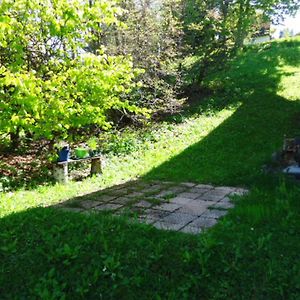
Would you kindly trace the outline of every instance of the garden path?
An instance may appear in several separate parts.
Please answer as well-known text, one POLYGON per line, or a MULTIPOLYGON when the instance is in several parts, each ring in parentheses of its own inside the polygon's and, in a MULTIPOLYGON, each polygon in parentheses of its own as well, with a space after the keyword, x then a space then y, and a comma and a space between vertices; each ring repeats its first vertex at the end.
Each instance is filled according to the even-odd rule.
POLYGON ((149 182, 138 180, 129 182, 90 194, 81 196, 60 204, 58 206, 65 210, 89 214, 96 212, 102 212, 106 211, 116 216, 126 215, 138 222, 150 224, 159 229, 172 230, 195 234, 199 233, 204 229, 211 227, 217 223, 218 219, 226 215, 227 211, 234 206, 231 200, 231 196, 244 194, 248 191, 242 188, 230 187, 217 187, 210 185, 191 183, 181 183, 154 181, 149 182))

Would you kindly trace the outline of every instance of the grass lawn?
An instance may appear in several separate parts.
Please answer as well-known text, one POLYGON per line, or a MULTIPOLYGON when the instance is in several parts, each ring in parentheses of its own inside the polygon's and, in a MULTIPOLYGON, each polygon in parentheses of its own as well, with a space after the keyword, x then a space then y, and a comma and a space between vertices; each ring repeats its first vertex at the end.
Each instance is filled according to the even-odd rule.
POLYGON ((44 186, 31 191, 18 191, 0 194, 0 299, 267 299, 300 299, 300 186, 276 176, 266 176, 262 171, 262 165, 269 161, 272 153, 281 147, 284 134, 292 136, 300 133, 300 39, 292 39, 254 47, 242 52, 231 64, 229 68, 211 76, 206 84, 217 92, 203 103, 182 117, 181 124, 165 123, 141 137, 135 134, 125 137, 122 146, 132 148, 129 154, 108 156, 105 176, 63 186, 44 186), (245 186, 251 188, 250 194, 236 200, 236 207, 215 227, 199 236, 160 231, 146 225, 134 224, 123 218, 117 219, 105 214, 88 216, 44 207, 124 180, 129 180, 138 176, 148 179, 157 179, 177 181, 190 181, 223 185, 245 186))

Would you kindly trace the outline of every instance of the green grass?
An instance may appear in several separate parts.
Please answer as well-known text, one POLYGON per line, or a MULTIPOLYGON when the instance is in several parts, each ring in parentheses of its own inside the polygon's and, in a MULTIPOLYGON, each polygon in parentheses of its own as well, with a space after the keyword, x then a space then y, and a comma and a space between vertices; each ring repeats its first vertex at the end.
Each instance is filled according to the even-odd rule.
POLYGON ((104 175, 64 186, 60 185, 41 187, 31 191, 23 190, 0 194, 0 299, 249 299, 300 299, 300 189, 298 185, 278 178, 264 175, 261 170, 263 164, 270 160, 271 153, 280 148, 284 133, 291 136, 300 133, 300 39, 293 39, 250 48, 239 55, 226 70, 212 75, 205 85, 216 92, 190 114, 184 115, 182 124, 165 123, 143 136, 142 143, 138 134, 124 135, 125 149, 122 153, 108 156, 104 175), (83 215, 44 207, 127 180, 138 176, 148 179, 161 179, 169 181, 191 181, 224 185, 250 186, 252 192, 247 196, 235 199, 236 207, 213 229, 199 236, 160 231, 145 225, 131 223, 125 218, 117 219, 105 214, 83 215))
POLYGON ((135 224, 105 215, 85 215, 64 212, 49 208, 38 208, 17 214, 13 214, 0 220, 0 256, 1 260, 0 275, 0 289, 1 299, 104 299, 299 299, 300 287, 300 242, 299 238, 300 218, 299 188, 286 187, 282 185, 271 193, 256 191, 238 203, 235 209, 212 230, 198 237, 179 233, 159 231, 146 225, 135 224))
MULTIPOLYGON (((231 63, 230 69, 215 74, 208 79, 206 84, 208 88, 220 91, 206 102, 206 106, 218 115, 226 109, 230 111, 228 115, 222 118, 222 122, 206 135, 177 155, 159 166, 147 174, 147 178, 152 178, 195 181, 234 185, 252 185, 261 180, 262 165, 270 159, 272 153, 282 147, 284 134, 289 136, 300 135, 300 84, 300 39, 292 41, 279 42, 259 48, 255 47, 241 54, 239 58, 231 63)), ((193 130, 190 134, 197 134, 193 130)))

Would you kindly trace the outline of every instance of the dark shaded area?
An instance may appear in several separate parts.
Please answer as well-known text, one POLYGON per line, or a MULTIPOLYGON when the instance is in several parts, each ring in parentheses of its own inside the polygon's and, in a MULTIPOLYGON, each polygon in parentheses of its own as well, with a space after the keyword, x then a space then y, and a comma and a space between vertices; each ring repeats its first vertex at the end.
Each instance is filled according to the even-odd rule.
POLYGON ((234 114, 198 143, 188 148, 179 155, 164 163, 150 172, 145 177, 149 179, 159 179, 181 181, 184 173, 184 180, 229 185, 250 185, 261 181, 262 165, 269 160, 273 152, 282 146, 284 133, 290 136, 299 135, 300 131, 299 121, 300 107, 299 101, 289 101, 277 95, 281 78, 293 74, 288 74, 278 68, 281 63, 287 66, 300 66, 300 44, 298 40, 267 44, 263 47, 254 47, 243 53, 231 63, 231 68, 213 76, 205 83, 220 91, 217 95, 209 100, 198 109, 201 113, 214 113, 230 105, 239 105, 234 114))
POLYGON ((9 191, 22 188, 33 189, 39 185, 50 184, 54 183, 51 173, 52 166, 48 159, 49 153, 49 144, 46 140, 34 141, 31 139, 25 139, 22 143, 19 148, 12 150, 6 147, 5 143, 0 144, 0 191, 9 191))
POLYGON ((199 236, 194 236, 172 232, 160 231, 146 225, 129 222, 127 218, 113 217, 107 214, 89 214, 73 213, 51 208, 37 208, 10 215, 0 219, 0 289, 1 299, 89 299, 242 299, 296 299, 300 292, 298 283, 300 266, 299 213, 299 189, 283 185, 267 194, 261 191, 255 191, 238 203, 235 209, 212 230, 199 236))
MULTIPOLYGON (((145 225, 131 223, 125 218, 116 218, 103 214, 84 215, 79 213, 72 213, 52 208, 37 208, 10 215, 0 219, 0 299, 107 299, 299 299, 300 242, 299 238, 300 216, 299 187, 281 183, 278 188, 274 184, 268 192, 257 189, 237 203, 236 208, 211 231, 196 237, 183 234, 160 231, 145 225)), ((232 72, 228 85, 239 86, 244 97, 226 97, 232 105, 241 100, 241 105, 234 114, 204 139, 178 156, 149 173, 146 177, 163 178, 167 176, 172 180, 179 180, 183 176, 192 180, 249 184, 264 180, 260 175, 261 164, 274 149, 280 146, 283 133, 296 134, 299 129, 299 105, 276 95, 282 74, 276 68, 280 58, 290 65, 298 65, 299 51, 287 43, 284 48, 273 43, 270 49, 260 52, 256 58, 246 53, 243 61, 232 67, 239 68, 239 72, 232 72), (272 106, 271 114, 267 113, 272 106)), ((217 111, 229 104, 223 99, 207 104, 211 111, 217 111)), ((103 195, 103 190, 71 201, 95 200, 103 195)))

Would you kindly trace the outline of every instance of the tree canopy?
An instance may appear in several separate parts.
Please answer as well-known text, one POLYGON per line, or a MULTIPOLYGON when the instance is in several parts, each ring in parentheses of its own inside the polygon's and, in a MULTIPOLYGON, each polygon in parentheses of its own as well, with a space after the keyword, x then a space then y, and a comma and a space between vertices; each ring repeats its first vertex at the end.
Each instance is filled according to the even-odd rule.
POLYGON ((246 37, 251 36, 263 22, 278 22, 285 12, 293 13, 299 6, 299 0, 164 0, 160 1, 148 0, 121 0, 117 1, 105 0, 74 1, 62 0, 3 0, 0 4, 0 133, 9 134, 12 141, 22 134, 50 140, 71 137, 81 130, 87 131, 93 128, 107 129, 120 117, 134 115, 146 115, 150 107, 154 111, 169 108, 191 87, 200 88, 203 80, 211 70, 222 67, 241 48, 246 37))

